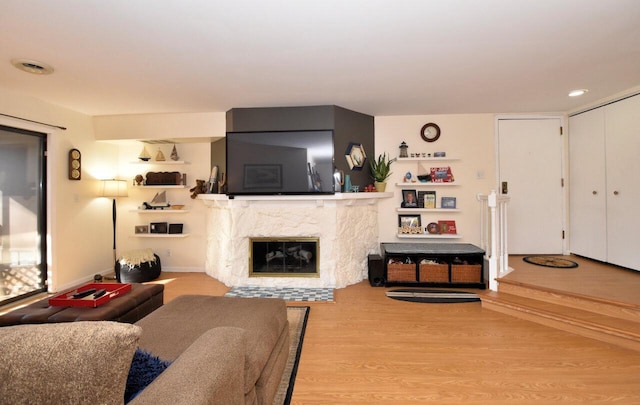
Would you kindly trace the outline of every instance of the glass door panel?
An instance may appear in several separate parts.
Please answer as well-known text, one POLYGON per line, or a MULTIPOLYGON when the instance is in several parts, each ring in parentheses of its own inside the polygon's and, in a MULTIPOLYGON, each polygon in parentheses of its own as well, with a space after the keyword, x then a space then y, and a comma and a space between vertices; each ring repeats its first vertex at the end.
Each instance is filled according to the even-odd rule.
POLYGON ((45 192, 44 194, 46 134, 0 126, 0 305, 37 293, 44 291, 46 287, 46 247, 45 243, 46 227, 45 192))

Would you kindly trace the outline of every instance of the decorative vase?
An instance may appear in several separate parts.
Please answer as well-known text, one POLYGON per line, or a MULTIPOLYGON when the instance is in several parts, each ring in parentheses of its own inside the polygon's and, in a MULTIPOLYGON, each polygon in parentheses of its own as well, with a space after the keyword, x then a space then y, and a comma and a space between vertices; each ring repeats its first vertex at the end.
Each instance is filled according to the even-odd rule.
POLYGON ((385 192, 387 183, 385 182, 376 182, 378 181, 374 182, 375 187, 377 192, 385 192))

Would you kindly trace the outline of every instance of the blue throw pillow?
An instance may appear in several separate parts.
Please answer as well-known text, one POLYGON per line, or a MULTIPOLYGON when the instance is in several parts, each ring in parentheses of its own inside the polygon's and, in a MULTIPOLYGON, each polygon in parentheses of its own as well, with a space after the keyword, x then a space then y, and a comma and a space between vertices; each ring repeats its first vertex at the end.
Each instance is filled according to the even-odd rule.
POLYGON ((144 389, 172 363, 172 362, 163 360, 156 356, 139 348, 137 348, 133 358, 127 380, 124 399, 126 404, 131 400, 144 389))

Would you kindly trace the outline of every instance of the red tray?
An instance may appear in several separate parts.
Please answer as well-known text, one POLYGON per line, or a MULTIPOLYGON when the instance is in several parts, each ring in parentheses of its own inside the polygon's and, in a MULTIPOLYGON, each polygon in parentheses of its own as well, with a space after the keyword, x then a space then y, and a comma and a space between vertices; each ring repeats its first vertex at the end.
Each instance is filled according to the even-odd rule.
POLYGON ((125 283, 90 283, 58 295, 49 299, 49 305, 52 306, 89 307, 97 307, 106 303, 113 299, 130 291, 131 289, 131 284, 125 283), (96 298, 92 295, 82 298, 72 298, 73 294, 80 293, 94 288, 97 292, 104 288, 107 292, 100 297, 96 298))

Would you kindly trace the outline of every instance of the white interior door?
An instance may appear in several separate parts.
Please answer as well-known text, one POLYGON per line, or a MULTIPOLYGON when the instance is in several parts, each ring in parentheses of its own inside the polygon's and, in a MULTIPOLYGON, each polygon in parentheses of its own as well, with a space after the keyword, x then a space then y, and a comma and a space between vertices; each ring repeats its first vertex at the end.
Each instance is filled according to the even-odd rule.
POLYGON ((607 254, 608 262, 633 269, 640 269, 640 260, 638 231, 640 230, 640 216, 638 212, 638 203, 640 196, 640 96, 636 96, 605 106, 606 128, 607 226, 607 254))
POLYGON ((569 214, 570 222, 570 251, 575 254, 603 261, 607 261, 606 220, 606 181, 605 158, 605 121, 604 108, 598 108, 569 118, 569 128, 570 206, 569 214))
POLYGON ((561 119, 553 117, 536 119, 498 119, 498 177, 501 194, 510 197, 508 212, 508 253, 513 254, 563 254, 564 194, 562 182, 564 143, 560 133, 561 119))

